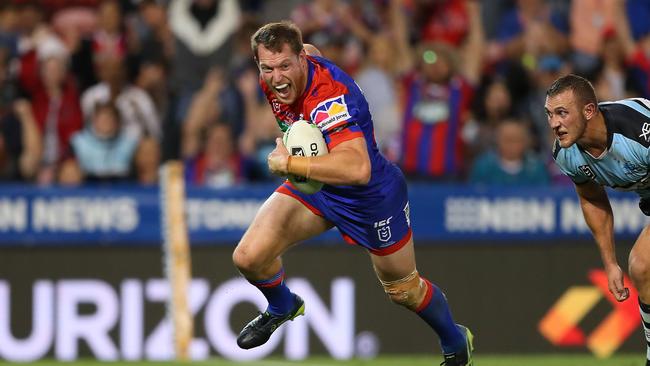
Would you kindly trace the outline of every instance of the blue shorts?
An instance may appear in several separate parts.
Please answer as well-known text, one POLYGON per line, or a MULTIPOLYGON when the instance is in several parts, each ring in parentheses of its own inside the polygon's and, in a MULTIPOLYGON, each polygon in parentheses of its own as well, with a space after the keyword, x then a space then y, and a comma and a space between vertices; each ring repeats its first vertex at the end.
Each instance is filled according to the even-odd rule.
POLYGON ((321 191, 310 195, 299 192, 288 180, 275 191, 295 198, 317 215, 322 217, 334 224, 337 228, 346 242, 364 247, 373 254, 383 256, 396 252, 408 242, 412 234, 410 224, 407 188, 404 178, 400 171, 395 167, 387 172, 380 182, 372 187, 339 187, 325 185, 321 191))

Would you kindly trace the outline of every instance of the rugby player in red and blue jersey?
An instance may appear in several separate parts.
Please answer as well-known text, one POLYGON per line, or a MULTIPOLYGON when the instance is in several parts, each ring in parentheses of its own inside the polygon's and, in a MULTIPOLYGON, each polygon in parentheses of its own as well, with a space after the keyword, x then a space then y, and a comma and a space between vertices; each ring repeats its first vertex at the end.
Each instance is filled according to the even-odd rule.
POLYGON ((409 215, 407 188, 402 172, 379 153, 373 137, 373 126, 367 102, 354 80, 325 58, 313 46, 303 45, 300 30, 290 22, 266 24, 254 34, 251 41, 255 59, 260 71, 260 82, 281 128, 285 130, 295 121, 302 119, 310 121, 319 127, 328 145, 329 154, 315 157, 291 156, 279 138, 276 142, 277 146, 268 156, 269 170, 278 175, 295 174, 325 183, 321 191, 311 195, 303 194, 288 182, 280 186, 263 205, 233 253, 234 263, 247 280, 261 291, 269 302, 268 308, 244 327, 238 338, 238 346, 247 349, 263 345, 281 324, 304 313, 304 301, 286 287, 284 270, 280 257, 291 245, 337 227, 346 242, 364 247, 369 253, 377 276, 392 301, 413 311, 432 327, 439 336, 444 355, 443 365, 472 365, 472 336, 468 329, 453 321, 444 293, 417 272, 409 215))

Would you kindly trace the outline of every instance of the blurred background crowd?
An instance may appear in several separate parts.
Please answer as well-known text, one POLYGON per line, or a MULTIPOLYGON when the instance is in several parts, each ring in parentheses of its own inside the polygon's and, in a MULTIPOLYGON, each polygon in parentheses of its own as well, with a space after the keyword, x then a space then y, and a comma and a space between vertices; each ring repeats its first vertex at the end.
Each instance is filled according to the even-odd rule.
POLYGON ((551 151, 553 138, 544 111, 545 90, 557 76, 572 72, 591 79, 602 101, 650 95, 650 1, 642 0, 370 0, 3 0, 0 4, 0 181, 71 186, 92 183, 132 182, 147 185, 156 184, 159 164, 168 159, 185 160, 187 183, 223 188, 244 183, 278 180, 267 172, 266 159, 280 131, 258 84, 258 72, 251 55, 250 36, 265 22, 290 19, 302 29, 305 41, 313 44, 356 79, 370 103, 377 143, 386 157, 400 165, 410 180, 505 185, 548 185, 568 182, 553 165, 551 151))

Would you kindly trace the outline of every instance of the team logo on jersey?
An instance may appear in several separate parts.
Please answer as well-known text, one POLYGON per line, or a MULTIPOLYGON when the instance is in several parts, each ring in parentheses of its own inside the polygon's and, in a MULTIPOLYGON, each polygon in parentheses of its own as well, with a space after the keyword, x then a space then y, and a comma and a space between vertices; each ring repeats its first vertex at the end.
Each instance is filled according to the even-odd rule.
POLYGON ((311 119, 323 132, 341 122, 345 121, 351 117, 348 111, 347 104, 346 106, 344 95, 340 95, 340 96, 326 100, 317 105, 317 106, 310 114, 311 119))
POLYGON ((646 169, 644 167, 640 166, 628 161, 625 161, 623 165, 624 166, 625 174, 632 177, 635 177, 641 174, 645 174, 646 173, 646 169))
POLYGON ((596 176, 595 174, 589 165, 582 165, 578 167, 587 177, 593 180, 595 180, 596 176))
POLYGON ((387 242, 390 240, 391 236, 391 232, 390 227, 389 225, 392 218, 392 216, 387 219, 379 221, 374 223, 374 228, 377 229, 377 232, 379 240, 383 242, 387 242))
POLYGON ((644 123, 642 127, 642 134, 638 137, 644 138, 647 143, 650 139, 650 123, 644 123))
POLYGON ((271 104, 272 110, 276 117, 276 119, 290 124, 291 122, 296 120, 296 114, 290 110, 288 106, 282 104, 276 99, 272 99, 271 104))

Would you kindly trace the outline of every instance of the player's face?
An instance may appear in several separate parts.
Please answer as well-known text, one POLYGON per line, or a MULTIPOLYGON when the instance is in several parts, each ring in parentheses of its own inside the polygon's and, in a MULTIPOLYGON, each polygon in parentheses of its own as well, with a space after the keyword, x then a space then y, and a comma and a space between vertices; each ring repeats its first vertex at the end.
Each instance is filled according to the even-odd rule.
POLYGON ((261 77, 277 98, 281 103, 290 105, 296 101, 304 91, 306 87, 307 75, 307 63, 304 51, 297 55, 293 52, 288 44, 284 44, 281 52, 274 52, 266 48, 262 45, 258 45, 258 63, 261 77))
POLYGON ((562 148, 570 147, 582 137, 586 129, 587 121, 582 112, 583 108, 577 101, 572 90, 568 90, 551 97, 546 97, 545 108, 549 125, 562 148))

